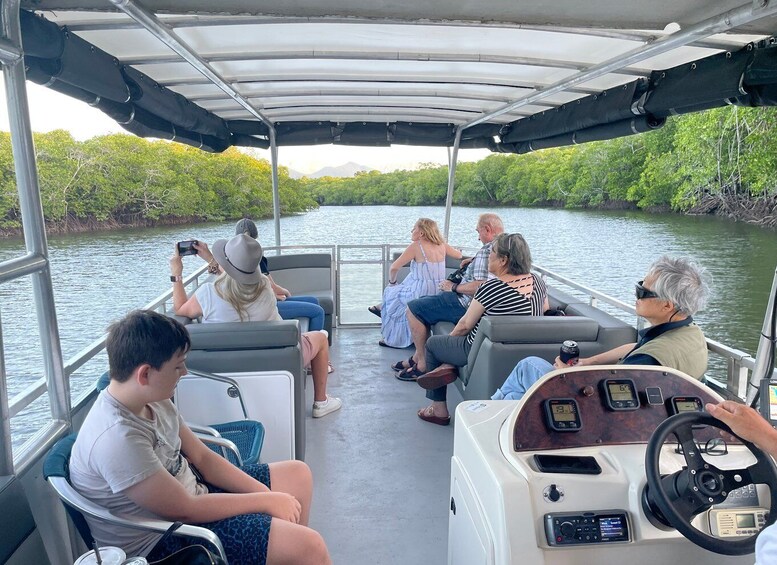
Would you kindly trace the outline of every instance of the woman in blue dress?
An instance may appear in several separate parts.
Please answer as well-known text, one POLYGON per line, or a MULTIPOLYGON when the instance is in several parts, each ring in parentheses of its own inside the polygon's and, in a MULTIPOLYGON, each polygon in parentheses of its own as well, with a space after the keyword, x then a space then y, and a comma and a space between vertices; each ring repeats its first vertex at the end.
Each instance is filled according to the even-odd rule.
POLYGON ((381 305, 368 308, 371 312, 381 317, 382 335, 381 345, 398 348, 405 348, 412 344, 412 340, 406 316, 406 306, 409 301, 420 297, 438 293, 440 283, 446 278, 445 260, 447 255, 460 260, 462 256, 460 251, 448 245, 441 234, 436 222, 428 218, 420 218, 411 231, 412 242, 392 264, 389 271, 389 285, 385 288, 381 305), (399 270, 410 262, 410 272, 401 283, 396 282, 399 270))

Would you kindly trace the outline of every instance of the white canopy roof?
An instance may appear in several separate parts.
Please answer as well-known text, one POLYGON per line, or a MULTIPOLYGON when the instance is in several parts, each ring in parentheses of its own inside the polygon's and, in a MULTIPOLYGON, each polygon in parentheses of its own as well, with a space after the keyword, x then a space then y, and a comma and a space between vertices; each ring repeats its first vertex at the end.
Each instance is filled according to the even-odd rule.
POLYGON ((144 1, 142 6, 157 15, 168 40, 160 39, 105 0, 36 0, 22 3, 71 32, 225 120, 256 120, 259 114, 269 122, 385 122, 442 123, 460 126, 479 120, 504 124, 649 75, 651 71, 666 69, 758 41, 777 31, 777 21, 768 5, 738 0, 588 0, 491 0, 487 2, 439 0, 275 0, 144 1), (677 38, 697 26, 705 29, 663 53, 639 55, 644 46, 659 45, 674 31, 677 38), (224 84, 216 84, 180 55, 180 49, 188 50, 224 84), (500 115, 487 115, 530 95, 530 101, 500 115), (728 29, 725 14, 730 11, 741 25, 728 29), (613 61, 606 72, 591 72, 613 61), (711 18, 719 24, 705 26, 711 18))

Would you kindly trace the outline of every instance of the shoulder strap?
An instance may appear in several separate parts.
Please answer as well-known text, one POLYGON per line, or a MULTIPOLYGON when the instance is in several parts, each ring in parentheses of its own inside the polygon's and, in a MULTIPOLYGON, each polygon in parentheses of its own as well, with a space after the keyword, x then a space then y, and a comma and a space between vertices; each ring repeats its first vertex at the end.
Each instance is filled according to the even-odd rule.
POLYGON ((420 241, 419 240, 418 244, 425 261, 427 261, 427 258, 423 247, 420 241))

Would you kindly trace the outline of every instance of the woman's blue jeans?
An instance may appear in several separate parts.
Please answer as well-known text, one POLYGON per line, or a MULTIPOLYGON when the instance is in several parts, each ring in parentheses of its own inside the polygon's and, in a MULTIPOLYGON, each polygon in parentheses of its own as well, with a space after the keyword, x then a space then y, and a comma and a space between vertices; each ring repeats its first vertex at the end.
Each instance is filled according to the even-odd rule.
POLYGON ((317 331, 324 328, 325 313, 323 309, 319 304, 318 299, 312 296, 291 296, 283 300, 277 302, 278 311, 282 319, 287 320, 301 317, 305 317, 309 318, 309 331, 317 331))
POLYGON ((518 363, 502 385, 494 394, 491 398, 493 400, 519 400, 532 385, 546 374, 554 370, 554 366, 546 360, 538 357, 530 356, 522 360, 518 363))

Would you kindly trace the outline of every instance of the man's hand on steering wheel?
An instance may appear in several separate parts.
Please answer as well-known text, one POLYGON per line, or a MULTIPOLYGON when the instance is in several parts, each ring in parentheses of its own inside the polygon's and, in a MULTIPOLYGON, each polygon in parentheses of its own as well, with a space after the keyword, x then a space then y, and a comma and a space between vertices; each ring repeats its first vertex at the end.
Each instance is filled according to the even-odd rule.
MULTIPOLYGON (((718 538, 701 531, 691 524, 695 516, 724 501, 731 490, 754 484, 765 484, 770 488, 770 509, 774 509, 766 525, 772 524, 777 516, 777 468, 771 458, 762 449, 742 438, 744 444, 756 458, 756 463, 742 469, 720 469, 705 459, 696 444, 693 434, 693 426, 700 424, 717 428, 724 432, 733 434, 732 428, 705 412, 686 412, 674 416, 661 423, 652 434, 646 450, 645 464, 647 483, 645 495, 649 508, 645 510, 679 531, 689 540, 707 550, 726 555, 744 555, 754 552, 756 536, 734 539, 718 538), (662 475, 659 468, 659 459, 666 440, 674 435, 681 446, 686 466, 681 470, 669 475, 662 475)), ((725 410, 723 417, 731 419, 745 433, 765 431, 745 411, 735 410, 725 410)))
POLYGON ((772 456, 777 458, 777 431, 755 410, 745 405, 729 400, 716 404, 709 403, 704 407, 711 415, 725 423, 735 435, 752 443, 772 456))

